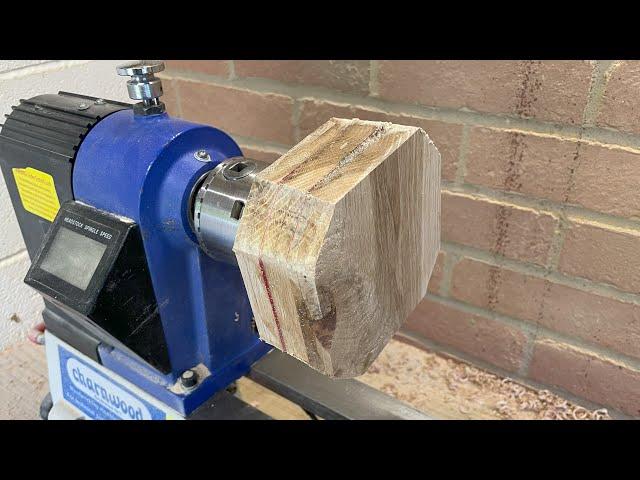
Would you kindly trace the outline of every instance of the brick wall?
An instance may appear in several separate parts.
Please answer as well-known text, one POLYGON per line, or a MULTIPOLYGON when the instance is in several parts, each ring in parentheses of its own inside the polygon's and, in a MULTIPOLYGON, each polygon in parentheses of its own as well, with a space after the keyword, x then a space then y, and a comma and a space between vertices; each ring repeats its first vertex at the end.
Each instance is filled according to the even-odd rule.
POLYGON ((632 416, 640 416, 640 109, 640 63, 604 61, 234 61, 169 61, 165 76, 166 101, 172 114, 217 126, 231 133, 249 156, 273 160, 331 116, 390 121, 424 127, 442 153, 442 249, 426 297, 404 326, 416 340, 538 385, 545 385, 632 416))

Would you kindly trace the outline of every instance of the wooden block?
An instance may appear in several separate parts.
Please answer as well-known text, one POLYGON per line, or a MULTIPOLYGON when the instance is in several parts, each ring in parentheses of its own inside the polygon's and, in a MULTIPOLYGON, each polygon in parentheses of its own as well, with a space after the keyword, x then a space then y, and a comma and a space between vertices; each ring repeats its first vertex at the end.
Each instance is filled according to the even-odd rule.
POLYGON ((364 373, 425 294, 439 248, 440 230, 440 154, 422 129, 388 123, 333 118, 323 125, 259 174, 250 192, 240 223, 234 247, 260 335, 263 340, 329 376, 343 378, 353 377, 364 373))

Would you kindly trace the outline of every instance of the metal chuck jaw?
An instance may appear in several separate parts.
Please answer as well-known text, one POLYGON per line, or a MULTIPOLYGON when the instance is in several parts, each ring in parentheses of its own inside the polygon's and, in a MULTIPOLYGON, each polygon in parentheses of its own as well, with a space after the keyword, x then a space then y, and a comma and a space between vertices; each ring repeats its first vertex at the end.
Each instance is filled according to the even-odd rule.
POLYGON ((232 250, 240 220, 252 185, 255 180, 257 174, 270 164, 242 157, 234 157, 222 162, 200 179, 197 183, 192 194, 191 208, 193 229, 203 251, 213 258, 232 264, 237 264, 236 257, 232 250))

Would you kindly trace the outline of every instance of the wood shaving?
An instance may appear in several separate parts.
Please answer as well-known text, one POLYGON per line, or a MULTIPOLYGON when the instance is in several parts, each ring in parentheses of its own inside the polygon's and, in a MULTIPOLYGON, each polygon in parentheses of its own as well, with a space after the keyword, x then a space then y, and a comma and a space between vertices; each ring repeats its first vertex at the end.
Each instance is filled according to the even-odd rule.
POLYGON ((436 418, 465 419, 543 419, 566 420, 592 420, 611 419, 606 409, 591 410, 571 402, 547 390, 540 390, 521 384, 510 378, 502 377, 455 359, 420 349, 394 339, 384 350, 367 372, 357 379, 396 397, 436 418))

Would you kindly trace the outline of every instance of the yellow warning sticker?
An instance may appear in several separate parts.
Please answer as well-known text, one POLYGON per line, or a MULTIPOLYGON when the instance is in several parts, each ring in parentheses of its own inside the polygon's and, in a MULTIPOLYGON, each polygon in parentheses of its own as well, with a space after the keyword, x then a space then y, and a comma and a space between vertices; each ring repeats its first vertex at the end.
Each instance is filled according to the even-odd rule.
POLYGON ((29 167, 25 168, 13 168, 12 170, 23 207, 29 212, 39 216, 49 221, 53 221, 60 207, 53 177, 49 174, 29 167))

